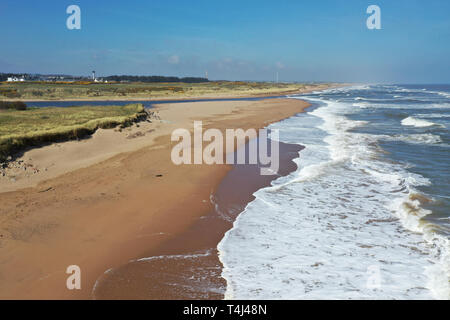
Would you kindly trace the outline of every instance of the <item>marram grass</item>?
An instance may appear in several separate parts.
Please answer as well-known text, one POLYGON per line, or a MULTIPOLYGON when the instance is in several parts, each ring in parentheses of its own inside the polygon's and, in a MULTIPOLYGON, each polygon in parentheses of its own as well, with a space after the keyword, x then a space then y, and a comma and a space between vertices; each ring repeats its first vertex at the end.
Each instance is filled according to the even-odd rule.
POLYGON ((41 146, 48 143, 82 138, 92 134, 99 128, 112 128, 120 125, 124 127, 147 117, 147 114, 142 104, 131 104, 124 106, 95 106, 61 107, 35 108, 21 111, 15 110, 10 110, 0 111, 0 161, 4 161, 7 157, 12 156, 16 153, 30 147, 41 146))
POLYGON ((274 83, 266 82, 237 82, 219 81, 217 82, 193 83, 142 83, 138 82, 124 83, 102 83, 80 82, 67 83, 61 82, 0 82, 0 99, 15 99, 30 100, 41 99, 45 100, 78 99, 82 98, 87 99, 99 99, 104 100, 120 98, 146 99, 153 98, 184 97, 189 96, 194 97, 206 95, 219 95, 278 94, 282 94, 304 88, 305 84, 274 83))

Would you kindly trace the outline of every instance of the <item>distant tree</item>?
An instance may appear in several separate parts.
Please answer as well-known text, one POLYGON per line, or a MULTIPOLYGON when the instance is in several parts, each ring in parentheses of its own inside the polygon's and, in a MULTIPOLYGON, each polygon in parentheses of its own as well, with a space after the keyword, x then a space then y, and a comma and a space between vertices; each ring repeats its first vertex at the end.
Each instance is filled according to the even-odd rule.
POLYGON ((10 102, 4 101, 0 101, 0 110, 3 109, 9 109, 22 110, 26 110, 27 108, 26 104, 24 102, 18 101, 10 102))

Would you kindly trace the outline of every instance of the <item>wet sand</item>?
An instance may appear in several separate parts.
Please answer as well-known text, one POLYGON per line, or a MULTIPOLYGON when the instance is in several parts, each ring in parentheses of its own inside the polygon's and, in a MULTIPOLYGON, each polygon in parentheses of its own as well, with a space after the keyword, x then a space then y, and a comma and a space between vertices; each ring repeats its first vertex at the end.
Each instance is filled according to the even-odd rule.
MULTIPOLYGON (((260 165, 234 165, 220 183, 215 193, 210 199, 214 206, 206 215, 200 216, 192 226, 146 253, 146 257, 132 261, 118 268, 109 270, 97 281, 93 295, 93 299, 223 299, 226 286, 225 280, 221 277, 222 265, 218 257, 217 246, 236 218, 254 198, 253 193, 262 188, 270 185, 271 181, 281 176, 287 175, 298 168, 292 160, 299 156, 299 152, 303 147, 296 145, 280 143, 280 168, 277 175, 260 175, 260 165)), ((248 143, 245 147, 248 156, 248 143)))
POLYGON ((123 142, 113 131, 106 132, 110 139, 88 139, 82 143, 74 142, 76 150, 64 144, 57 149, 52 145, 26 152, 24 157, 34 153, 42 153, 42 157, 33 158, 34 164, 39 167, 41 161, 57 160, 54 164, 59 166, 54 177, 50 169, 27 186, 0 193, 0 299, 91 299, 94 285, 106 270, 126 266, 130 260, 144 258, 197 223, 199 218, 208 214, 214 207, 210 200, 222 180, 232 168, 227 165, 188 165, 176 166, 170 160, 171 147, 170 134, 175 128, 192 128, 193 120, 203 120, 205 128, 216 128, 222 131, 227 128, 261 128, 302 111, 308 104, 300 100, 286 99, 270 99, 258 101, 206 102, 168 104, 157 106, 161 121, 148 124, 155 130, 140 137, 123 142), (66 285, 66 267, 74 264, 80 266, 82 273, 82 290, 67 290, 66 285), (107 158, 97 158, 107 153, 107 158))

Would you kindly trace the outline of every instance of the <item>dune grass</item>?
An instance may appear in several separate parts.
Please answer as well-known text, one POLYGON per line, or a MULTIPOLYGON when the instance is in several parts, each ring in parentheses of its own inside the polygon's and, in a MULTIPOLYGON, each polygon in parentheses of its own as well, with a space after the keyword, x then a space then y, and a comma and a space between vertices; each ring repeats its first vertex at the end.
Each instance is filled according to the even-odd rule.
POLYGON ((211 95, 239 95, 262 94, 280 94, 304 88, 306 84, 271 83, 269 82, 247 82, 237 81, 233 82, 223 81, 213 81, 202 83, 142 83, 138 82, 126 83, 101 83, 79 82, 70 83, 58 82, 0 82, 0 98, 14 100, 14 99, 31 100, 92 99, 92 100, 105 99, 124 99, 128 98, 137 99, 149 99, 168 98, 189 97, 211 95))
POLYGON ((119 125, 123 126, 127 126, 139 120, 148 117, 142 104, 131 104, 124 106, 85 106, 63 107, 32 108, 25 110, 4 110, 0 111, 0 161, 5 161, 7 157, 12 156, 19 151, 32 146, 39 146, 51 142, 69 140, 82 138, 93 133, 99 128, 111 128, 119 125))

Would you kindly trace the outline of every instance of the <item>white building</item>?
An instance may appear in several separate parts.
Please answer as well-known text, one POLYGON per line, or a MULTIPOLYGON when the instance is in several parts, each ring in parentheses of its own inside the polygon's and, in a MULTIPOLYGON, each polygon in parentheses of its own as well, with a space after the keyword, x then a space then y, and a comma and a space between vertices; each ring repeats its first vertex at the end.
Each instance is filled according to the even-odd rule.
POLYGON ((12 77, 8 77, 7 80, 7 82, 23 82, 26 80, 22 77, 23 78, 12 77))

